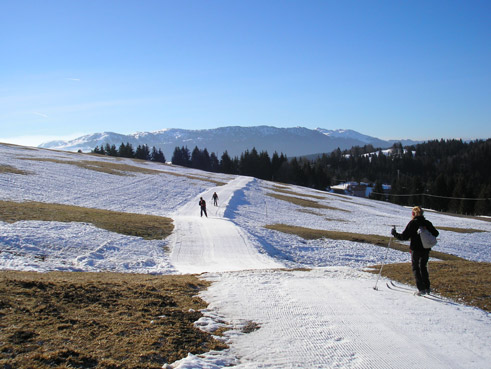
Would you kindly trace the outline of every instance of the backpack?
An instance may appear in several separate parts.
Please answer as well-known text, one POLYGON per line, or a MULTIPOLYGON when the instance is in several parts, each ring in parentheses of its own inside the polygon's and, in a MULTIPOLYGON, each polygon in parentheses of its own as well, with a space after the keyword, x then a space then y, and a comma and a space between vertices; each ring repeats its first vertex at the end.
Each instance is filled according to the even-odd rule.
POLYGON ((434 246, 435 246, 437 242, 437 238, 424 226, 420 226, 418 233, 420 236, 422 244, 425 249, 430 249, 434 246))

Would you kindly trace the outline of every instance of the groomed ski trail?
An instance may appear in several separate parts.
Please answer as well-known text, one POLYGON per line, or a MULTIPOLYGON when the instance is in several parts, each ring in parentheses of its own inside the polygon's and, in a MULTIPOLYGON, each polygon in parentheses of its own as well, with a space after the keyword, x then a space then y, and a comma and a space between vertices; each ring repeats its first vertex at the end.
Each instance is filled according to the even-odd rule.
MULTIPOLYGON (((373 275, 345 267, 332 267, 301 271, 265 270, 206 274, 204 278, 215 283, 200 295, 210 303, 209 311, 238 326, 245 321, 253 321, 261 328, 249 334, 230 333, 230 354, 237 358, 235 369, 269 368, 273 369, 296 368, 390 369, 394 368, 409 369, 478 369, 489 367, 490 355, 486 348, 490 336, 484 329, 480 335, 469 334, 478 326, 489 323, 486 313, 470 307, 441 304, 404 293, 395 293, 384 286, 378 291, 373 290, 373 275)), ((184 359, 179 369, 208 367, 204 365, 186 365, 184 359)))
POLYGON ((176 211, 173 215, 175 230, 170 238, 171 254, 171 262, 179 272, 184 274, 191 273, 238 271, 252 269, 267 269, 284 267, 266 254, 261 254, 248 235, 231 221, 224 217, 225 210, 236 191, 239 191, 254 179, 250 177, 238 177, 225 185, 209 189, 176 211), (208 217, 200 216, 200 208, 198 204, 200 196, 206 201, 208 217), (219 200, 219 207, 213 206, 212 193, 218 192, 219 200))

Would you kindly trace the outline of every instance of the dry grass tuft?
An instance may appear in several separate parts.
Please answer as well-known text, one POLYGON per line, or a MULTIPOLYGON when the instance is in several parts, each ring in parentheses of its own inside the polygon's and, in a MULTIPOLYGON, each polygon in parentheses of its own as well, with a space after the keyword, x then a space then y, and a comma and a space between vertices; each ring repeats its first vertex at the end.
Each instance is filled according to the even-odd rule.
MULTIPOLYGON (((387 247, 390 237, 382 236, 378 235, 362 234, 347 232, 333 231, 314 229, 303 227, 281 224, 273 224, 269 225, 266 225, 265 228, 299 236, 305 239, 320 239, 325 238, 337 240, 342 240, 354 242, 366 243, 383 247, 387 247)), ((444 253, 435 251, 432 251, 432 257, 442 260, 463 260, 463 259, 454 255, 444 253)), ((401 243, 393 239, 391 243, 391 248, 394 249, 405 252, 409 252, 409 246, 401 243)))
POLYGON ((440 230, 449 231, 457 233, 476 233, 485 232, 487 231, 475 229, 469 228, 468 229, 462 228, 448 227, 438 226, 437 229, 440 230))
POLYGON ((25 220, 54 221, 65 222, 75 222, 90 223, 97 227, 110 231, 132 236, 141 237, 145 239, 161 239, 165 238, 171 234, 173 230, 172 219, 158 216, 119 212, 65 205, 34 202, 26 202, 20 203, 0 200, 0 220, 9 223, 25 220))
POLYGON ((0 174, 5 173, 17 174, 26 175, 32 174, 32 173, 22 170, 21 170, 9 165, 0 165, 0 174))
POLYGON ((301 196, 305 197, 312 198, 320 200, 326 200, 327 198, 327 196, 319 196, 310 194, 300 193, 291 190, 285 189, 284 189, 278 186, 274 186, 275 191, 289 195, 301 196))
POLYGON ((121 368, 161 368, 163 364, 170 363, 185 357, 190 353, 196 354, 227 348, 224 344, 194 327, 193 323, 201 317, 200 309, 204 309, 207 305, 195 295, 209 284, 192 276, 161 276, 109 273, 90 273, 56 272, 46 273, 1 271, 0 276, 0 314, 1 320, 0 341, 2 345, 0 352, 0 368, 121 368))
POLYGON ((342 209, 321 204, 315 201, 296 197, 283 195, 275 193, 268 193, 265 195, 267 195, 276 199, 289 202, 299 206, 312 208, 321 209, 335 210, 340 211, 349 212, 349 211, 342 209))
POLYGON ((319 216, 322 216, 322 214, 309 209, 297 209, 298 212, 308 214, 319 216))
MULTIPOLYGON (((491 263, 486 263, 461 260, 454 261, 429 262, 429 271, 432 290, 438 294, 469 305, 477 307, 488 312, 491 312, 491 263)), ((399 264, 390 264, 383 266, 382 275, 396 281, 413 286, 415 285, 410 263, 403 263, 399 264)), ((380 266, 375 266, 372 272, 378 273, 380 266)), ((433 256, 433 250, 430 255, 433 256)))

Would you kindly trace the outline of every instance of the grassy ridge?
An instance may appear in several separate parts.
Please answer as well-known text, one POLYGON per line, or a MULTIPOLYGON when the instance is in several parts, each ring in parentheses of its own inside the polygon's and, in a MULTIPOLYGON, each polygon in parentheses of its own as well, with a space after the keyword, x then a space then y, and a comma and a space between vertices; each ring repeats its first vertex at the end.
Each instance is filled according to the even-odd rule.
POLYGON ((65 222, 77 222, 90 223, 97 227, 110 231, 132 236, 141 237, 145 239, 161 239, 165 238, 172 233, 173 228, 172 219, 158 216, 119 212, 97 209, 65 205, 36 202, 26 202, 20 203, 0 200, 0 220, 9 223, 25 220, 54 221, 65 222))

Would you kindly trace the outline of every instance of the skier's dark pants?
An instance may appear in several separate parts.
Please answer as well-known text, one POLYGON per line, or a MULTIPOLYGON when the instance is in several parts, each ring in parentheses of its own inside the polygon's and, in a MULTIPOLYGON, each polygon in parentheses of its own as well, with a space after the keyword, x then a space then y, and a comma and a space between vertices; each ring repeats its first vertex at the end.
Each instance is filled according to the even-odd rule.
POLYGON ((203 214, 203 211, 206 217, 207 217, 206 207, 201 207, 201 218, 203 214))
POLYGON ((427 265, 429 259, 430 249, 421 249, 417 250, 412 250, 411 254, 412 268, 413 273, 416 281, 416 285, 419 291, 422 291, 430 289, 430 285, 429 276, 428 272, 427 265))

